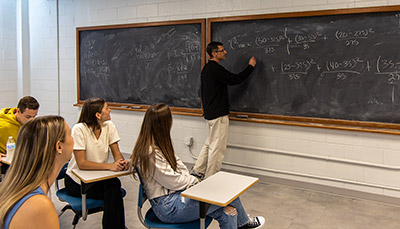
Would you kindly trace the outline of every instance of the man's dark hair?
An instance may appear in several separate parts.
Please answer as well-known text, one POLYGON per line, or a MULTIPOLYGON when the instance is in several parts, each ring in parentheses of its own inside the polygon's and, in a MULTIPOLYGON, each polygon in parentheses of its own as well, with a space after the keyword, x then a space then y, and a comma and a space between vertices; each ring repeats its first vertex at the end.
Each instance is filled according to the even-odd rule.
POLYGON ((30 96, 26 96, 22 98, 21 98, 18 103, 17 108, 19 108, 20 112, 23 114, 26 108, 34 110, 37 110, 39 108, 39 104, 37 100, 34 97, 30 96))
POLYGON ((210 58, 214 57, 212 56, 212 52, 213 52, 218 50, 218 46, 222 46, 224 45, 220 42, 219 42, 214 41, 210 42, 207 46, 206 50, 208 54, 210 57, 210 58))

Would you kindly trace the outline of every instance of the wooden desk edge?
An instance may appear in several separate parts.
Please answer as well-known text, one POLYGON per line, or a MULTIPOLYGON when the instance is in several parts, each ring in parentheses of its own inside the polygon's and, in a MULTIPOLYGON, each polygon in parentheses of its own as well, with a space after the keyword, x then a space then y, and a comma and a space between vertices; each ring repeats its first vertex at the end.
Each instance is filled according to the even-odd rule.
MULTIPOLYGON (((78 177, 79 179, 85 183, 91 183, 104 180, 113 178, 117 177, 131 174, 131 172, 130 171, 126 171, 126 173, 121 173, 113 175, 107 176, 104 177, 91 180, 86 180, 84 179, 80 176, 73 170, 72 169, 72 173, 78 177)), ((93 171, 95 171, 94 169, 93 171)))
POLYGON ((230 202, 225 204, 226 203, 223 203, 211 201, 204 199, 200 198, 185 194, 181 193, 181 196, 184 197, 185 197, 195 200, 206 203, 219 206, 223 207, 227 206, 230 202))
POLYGON ((237 198, 246 191, 253 186, 259 181, 259 179, 258 177, 255 181, 246 188, 239 193, 234 197, 231 199, 230 199, 228 204, 232 202, 233 200, 237 198))
POLYGON ((229 200, 228 202, 224 203, 217 202, 211 201, 201 198, 200 198, 185 194, 182 191, 181 196, 189 198, 195 200, 203 202, 210 204, 219 206, 224 207, 226 206, 250 188, 259 181, 259 178, 258 178, 246 188, 244 189, 239 193, 229 200))

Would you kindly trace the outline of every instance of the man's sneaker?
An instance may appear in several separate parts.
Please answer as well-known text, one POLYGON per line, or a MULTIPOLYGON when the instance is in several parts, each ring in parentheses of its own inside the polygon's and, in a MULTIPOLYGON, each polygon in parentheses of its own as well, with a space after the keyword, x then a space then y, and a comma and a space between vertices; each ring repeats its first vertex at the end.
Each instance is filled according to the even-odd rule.
POLYGON ((190 173, 190 175, 194 176, 200 181, 204 180, 204 174, 198 173, 197 173, 193 170, 191 170, 190 173))
POLYGON ((238 228, 240 229, 248 229, 250 228, 259 229, 263 227, 265 223, 265 218, 261 216, 256 216, 258 217, 249 217, 249 220, 247 224, 241 227, 238 228))

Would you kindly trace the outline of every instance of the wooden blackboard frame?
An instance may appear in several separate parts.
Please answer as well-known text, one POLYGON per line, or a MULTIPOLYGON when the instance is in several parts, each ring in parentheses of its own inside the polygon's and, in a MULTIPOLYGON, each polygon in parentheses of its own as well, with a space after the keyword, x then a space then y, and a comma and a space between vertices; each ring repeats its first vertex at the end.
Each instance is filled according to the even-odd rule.
MULTIPOLYGON (((400 124, 363 121, 357 121, 322 118, 314 118, 295 116, 275 115, 239 112, 231 112, 230 117, 231 120, 262 123, 297 126, 322 128, 355 131, 390 134, 400 135, 400 124)), ((242 21, 251 20, 258 20, 284 18, 311 17, 316 16, 338 15, 353 14, 391 12, 396 12, 400 11, 400 6, 385 6, 383 7, 369 7, 365 8, 343 9, 333 10, 311 11, 284 13, 278 13, 258 15, 239 16, 211 18, 207 19, 207 43, 211 42, 212 34, 212 29, 213 23, 222 22, 242 21)))
MULTIPOLYGON (((101 26, 79 27, 76 28, 76 42, 77 64, 77 104, 74 106, 81 106, 84 102, 80 97, 80 32, 83 31, 98 30, 121 29, 143 27, 151 27, 162 26, 179 25, 196 24, 200 24, 201 28, 201 67, 203 67, 205 63, 205 54, 206 26, 206 19, 193 19, 189 20, 183 20, 171 21, 157 22, 139 23, 129 24, 107 25, 101 26)), ((116 103, 110 102, 109 104, 110 108, 115 109, 123 110, 146 111, 151 104, 146 105, 140 104, 116 103)), ((171 107, 172 112, 175 114, 180 114, 194 116, 202 116, 202 110, 200 109, 193 108, 171 107)), ((199 74, 200 77, 200 71, 199 74)))

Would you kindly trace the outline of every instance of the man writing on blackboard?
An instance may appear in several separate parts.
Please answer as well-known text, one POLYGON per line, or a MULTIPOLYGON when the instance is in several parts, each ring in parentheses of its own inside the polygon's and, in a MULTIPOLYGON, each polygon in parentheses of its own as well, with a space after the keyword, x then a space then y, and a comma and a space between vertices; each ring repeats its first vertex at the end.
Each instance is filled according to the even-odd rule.
POLYGON ((209 127, 209 134, 193 168, 191 174, 201 179, 207 178, 220 170, 222 162, 226 152, 229 121, 228 115, 229 113, 229 107, 228 90, 227 86, 239 84, 249 77, 254 68, 256 61, 255 57, 250 58, 248 65, 243 71, 238 74, 233 74, 220 65, 220 62, 225 59, 227 53, 222 43, 218 42, 210 42, 207 46, 207 52, 210 57, 209 61, 203 68, 201 74, 201 97, 203 109, 203 115, 209 127))

